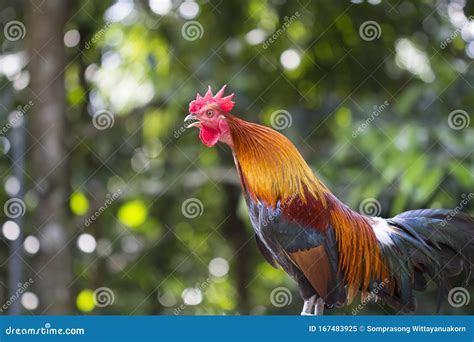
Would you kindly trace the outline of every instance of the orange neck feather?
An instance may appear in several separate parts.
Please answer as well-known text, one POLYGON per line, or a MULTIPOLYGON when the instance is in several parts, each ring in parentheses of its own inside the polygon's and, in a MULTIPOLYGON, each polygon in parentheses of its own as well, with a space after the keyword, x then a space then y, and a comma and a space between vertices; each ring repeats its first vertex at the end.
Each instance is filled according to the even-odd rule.
POLYGON ((299 195, 303 203, 307 203, 306 191, 316 199, 325 202, 323 194, 330 191, 316 177, 294 145, 283 135, 267 127, 245 121, 229 115, 228 119, 232 138, 234 154, 245 177, 247 189, 254 200, 261 200, 274 208, 279 200, 283 203, 288 199, 299 195))
POLYGON ((339 253, 339 269, 344 272, 350 301, 360 288, 365 292, 373 280, 384 280, 388 275, 386 266, 382 261, 378 242, 367 218, 353 211, 338 200, 314 174, 294 145, 283 135, 267 127, 245 121, 227 114, 232 140, 232 148, 239 167, 244 187, 253 200, 262 201, 274 208, 278 201, 284 203, 287 211, 293 218, 299 214, 298 221, 303 222, 309 226, 319 227, 323 230, 330 225, 335 229, 339 253), (306 205, 305 210, 297 210, 300 204, 306 205))

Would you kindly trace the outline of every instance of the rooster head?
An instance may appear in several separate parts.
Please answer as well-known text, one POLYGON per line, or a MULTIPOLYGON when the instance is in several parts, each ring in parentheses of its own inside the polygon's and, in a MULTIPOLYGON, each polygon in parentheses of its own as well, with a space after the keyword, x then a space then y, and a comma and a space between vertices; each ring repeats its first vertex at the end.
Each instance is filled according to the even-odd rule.
POLYGON ((206 94, 202 96, 198 93, 195 100, 191 101, 189 105, 189 114, 184 121, 188 123, 185 128, 196 127, 200 128, 200 139, 206 146, 211 147, 215 145, 219 140, 230 145, 231 145, 231 138, 229 126, 227 119, 227 114, 230 112, 234 105, 233 98, 234 94, 223 97, 226 86, 225 84, 214 96, 212 92, 210 85, 206 94))

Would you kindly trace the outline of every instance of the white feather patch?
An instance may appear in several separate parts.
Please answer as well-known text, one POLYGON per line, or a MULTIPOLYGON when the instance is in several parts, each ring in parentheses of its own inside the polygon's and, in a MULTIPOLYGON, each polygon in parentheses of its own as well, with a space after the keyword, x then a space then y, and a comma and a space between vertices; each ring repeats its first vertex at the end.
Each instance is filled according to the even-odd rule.
POLYGON ((372 217, 371 220, 371 225, 378 241, 382 244, 387 245, 393 245, 394 243, 391 236, 394 232, 393 227, 389 226, 385 219, 378 217, 372 217))

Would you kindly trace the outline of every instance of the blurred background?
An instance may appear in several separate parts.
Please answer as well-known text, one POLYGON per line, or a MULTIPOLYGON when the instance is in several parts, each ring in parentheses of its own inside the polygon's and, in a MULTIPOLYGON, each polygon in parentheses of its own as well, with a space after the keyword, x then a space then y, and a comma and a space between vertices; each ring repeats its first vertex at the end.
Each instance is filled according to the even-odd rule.
MULTIPOLYGON (((0 11, 0 205, 0 314, 152 314, 175 315, 216 314, 299 314, 302 302, 291 279, 283 271, 273 269, 258 253, 229 150, 224 144, 210 149, 200 143, 197 130, 184 130, 183 123, 190 101, 210 85, 217 91, 224 83, 236 95, 234 113, 243 118, 272 126, 288 136, 298 147, 315 172, 336 195, 357 211, 388 217, 408 209, 446 207, 474 214, 474 130, 471 121, 474 102, 474 3, 463 0, 414 1, 255 0, 233 1, 153 0, 2 0, 0 11)), ((325 314, 394 314, 382 303, 366 303, 356 298, 351 306, 325 314)), ((461 304, 442 298, 441 314, 472 314, 474 300, 469 301, 471 289, 461 304)), ((419 296, 419 314, 435 314, 438 296, 432 283, 428 292, 419 296)))

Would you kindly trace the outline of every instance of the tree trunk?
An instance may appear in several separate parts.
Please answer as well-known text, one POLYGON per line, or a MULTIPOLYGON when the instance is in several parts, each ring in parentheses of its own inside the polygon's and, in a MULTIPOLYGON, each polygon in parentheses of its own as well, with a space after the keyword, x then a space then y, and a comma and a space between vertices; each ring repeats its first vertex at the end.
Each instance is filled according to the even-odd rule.
MULTIPOLYGON (((11 242, 10 247, 10 256, 8 260, 9 276, 9 298, 13 297, 18 290, 19 284, 23 284, 23 248, 22 250, 23 241, 24 221, 22 215, 21 215, 13 219, 18 225, 20 228, 20 234, 17 239, 11 242)), ((22 119, 18 126, 13 127, 11 134, 12 148, 12 158, 14 162, 13 169, 13 173, 20 185, 20 189, 14 197, 24 200, 24 189, 25 155, 25 137, 24 122, 22 119)), ((9 315, 19 315, 21 312, 21 304, 19 300, 13 301, 9 309, 9 315)))
POLYGON ((234 251, 234 255, 231 262, 235 271, 236 287, 238 295, 238 303, 237 310, 242 314, 249 314, 250 309, 248 285, 250 281, 251 267, 252 267, 250 257, 252 254, 250 241, 252 237, 248 232, 243 221, 237 216, 237 211, 241 190, 239 187, 233 184, 225 183, 223 187, 226 194, 226 208, 225 213, 229 214, 227 221, 222 227, 223 232, 225 237, 229 239, 234 251))
POLYGON ((32 155, 30 167, 34 176, 35 188, 39 200, 35 213, 35 224, 41 244, 37 267, 38 277, 35 281, 40 301, 40 314, 66 314, 72 312, 68 287, 71 282, 71 233, 67 224, 67 203, 68 199, 66 165, 67 161, 64 139, 66 102, 64 80, 64 70, 66 66, 65 46, 63 42, 64 28, 70 4, 70 0, 30 0, 27 30, 30 41, 30 48, 31 98, 34 103, 31 113, 30 123, 32 155))

